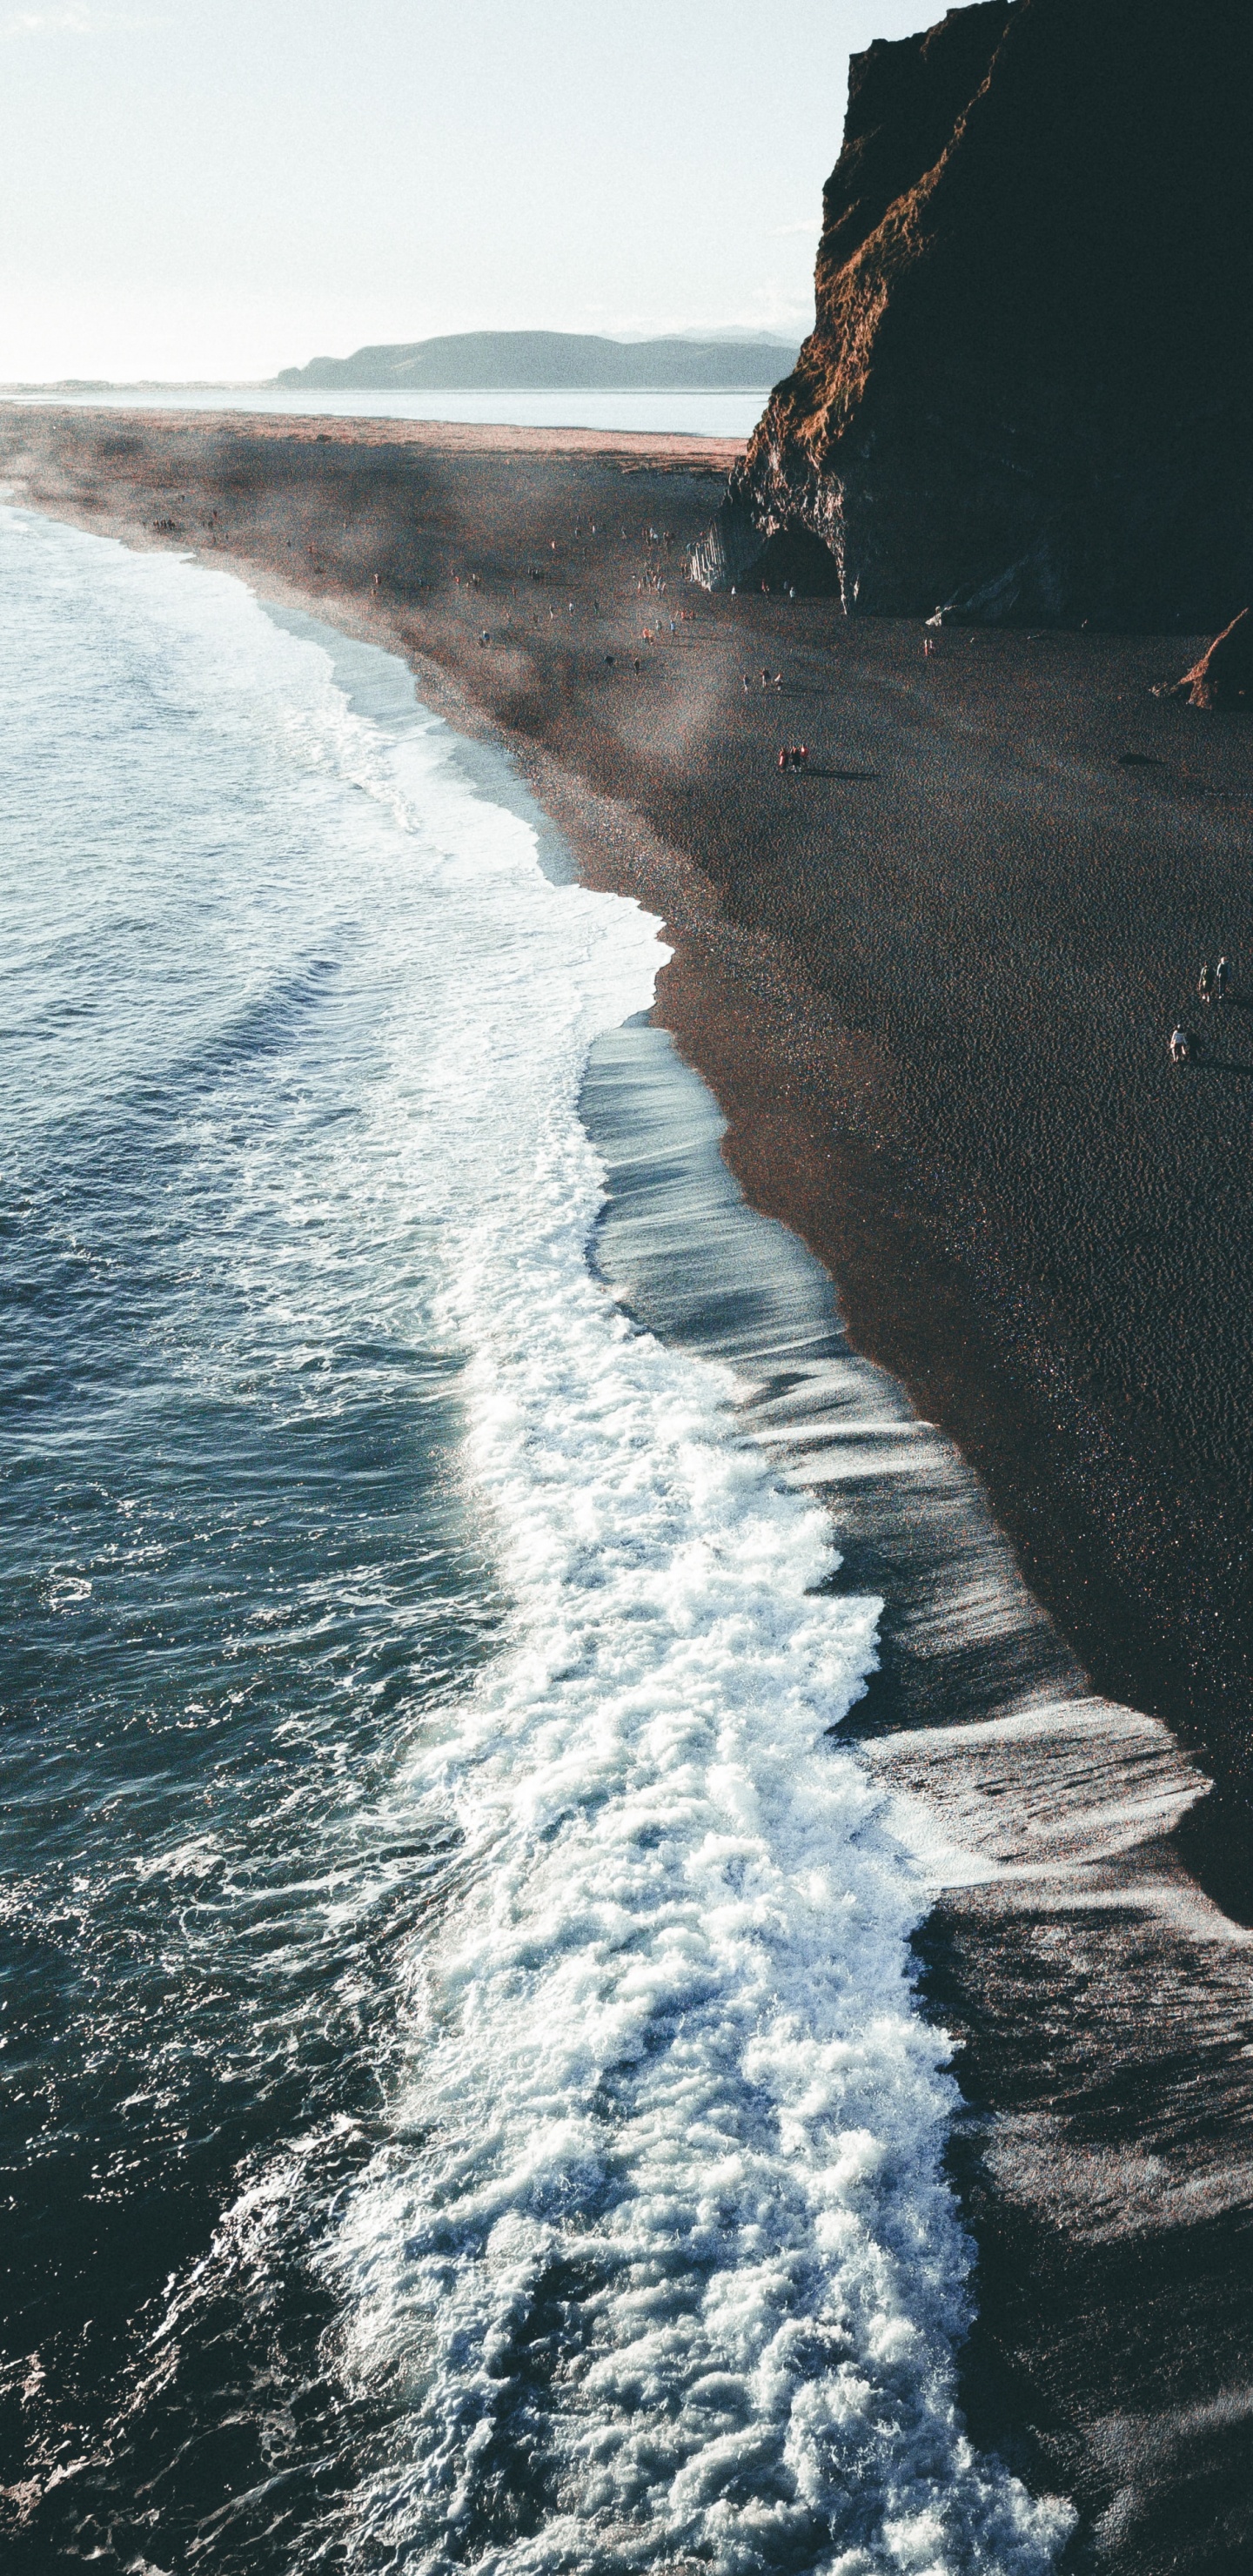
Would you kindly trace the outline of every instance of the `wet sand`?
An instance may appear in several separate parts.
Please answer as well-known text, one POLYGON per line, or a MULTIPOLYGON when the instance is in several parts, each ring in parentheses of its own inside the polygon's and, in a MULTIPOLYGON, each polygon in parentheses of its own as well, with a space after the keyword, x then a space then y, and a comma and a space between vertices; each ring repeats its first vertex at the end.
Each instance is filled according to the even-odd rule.
POLYGON ((1078 2554, 1124 2570, 1244 2568, 1253 2549, 1247 2335, 1253 2121, 1247 1923, 1253 1915, 1250 1760, 1253 1218, 1247 1181, 1253 1082, 1253 727, 1154 700, 1150 683, 1185 668, 1201 639, 942 633, 928 663, 917 626, 843 622, 833 603, 705 597, 682 579, 681 554, 712 516, 733 447, 560 433, 0 411, 0 472, 37 505, 132 541, 186 546, 411 658, 428 701, 505 739, 595 882, 634 892, 668 918, 677 947, 657 1013, 727 1111, 726 1157, 752 1202, 792 1224, 831 1270, 855 1348, 888 1371, 961 1453, 894 1434, 877 1466, 833 1477, 825 1432, 807 1479, 834 1500, 848 1579, 890 1590, 883 1672, 864 1713, 867 1754, 948 1840, 924 1947, 933 2002, 955 2031, 967 2102, 955 2165, 980 2244, 980 2317, 967 2376, 972 2426, 1084 2507, 1078 2554), (1165 1035, 1219 948, 1235 962, 1236 1002, 1208 1018, 1214 1062, 1172 1072, 1165 1035), (810 775, 780 777, 778 744, 808 742, 810 775))

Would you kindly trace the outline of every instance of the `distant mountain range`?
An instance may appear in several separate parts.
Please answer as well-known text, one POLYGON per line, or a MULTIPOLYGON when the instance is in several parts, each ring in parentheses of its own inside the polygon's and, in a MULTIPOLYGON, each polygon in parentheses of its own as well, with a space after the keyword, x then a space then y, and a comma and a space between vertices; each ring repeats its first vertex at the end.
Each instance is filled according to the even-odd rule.
POLYGON ((770 336, 719 335, 705 340, 681 336, 628 342, 600 336, 543 331, 482 331, 362 348, 346 359, 316 358, 304 367, 284 369, 274 380, 276 387, 292 390, 428 391, 724 389, 767 390, 792 371, 798 343, 770 336))

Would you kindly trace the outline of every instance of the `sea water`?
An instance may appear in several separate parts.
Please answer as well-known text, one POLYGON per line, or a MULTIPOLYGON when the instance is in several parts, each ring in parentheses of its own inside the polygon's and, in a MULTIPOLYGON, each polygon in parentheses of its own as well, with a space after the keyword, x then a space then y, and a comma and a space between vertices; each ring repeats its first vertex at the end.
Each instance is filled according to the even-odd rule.
POLYGON ((1068 2520, 966 2440, 954 2396, 971 2261, 942 2165, 954 2098, 944 2042, 916 2007, 908 1948, 924 1895, 843 1725, 873 1672, 879 1604, 843 1583, 824 1510, 781 1484, 746 1429, 736 1371, 642 1329, 588 1258, 605 1184, 578 1102, 589 1049, 648 1005, 664 950, 636 905, 577 886, 511 782, 418 706, 398 663, 268 615, 236 579, 0 511, 5 886, 3 1212, 4 2159, 9 2210, 3 2415, 8 2567, 164 2571, 691 2569, 1025 2576, 1052 2564, 1068 2520))
MULTIPOLYGON (((757 425, 771 389, 764 386, 731 392, 682 388, 609 392, 593 390, 391 391, 277 389, 271 386, 97 389, 79 393, 62 391, 4 395, 6 400, 57 408, 116 409, 127 412, 200 411, 263 413, 278 417, 374 418, 547 428, 565 428, 747 440, 757 425)), ((780 369, 786 370, 788 352, 780 350, 780 369)))

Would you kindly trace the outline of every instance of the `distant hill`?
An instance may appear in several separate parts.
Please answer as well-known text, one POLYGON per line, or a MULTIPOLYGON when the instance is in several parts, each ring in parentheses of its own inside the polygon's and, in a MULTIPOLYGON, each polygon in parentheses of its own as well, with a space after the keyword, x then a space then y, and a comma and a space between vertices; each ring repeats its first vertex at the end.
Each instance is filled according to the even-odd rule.
POLYGON ((284 369, 274 380, 277 387, 295 390, 531 390, 768 389, 791 371, 798 344, 769 337, 669 338, 629 342, 599 336, 542 331, 503 332, 485 331, 362 348, 346 359, 316 358, 304 367, 284 369))

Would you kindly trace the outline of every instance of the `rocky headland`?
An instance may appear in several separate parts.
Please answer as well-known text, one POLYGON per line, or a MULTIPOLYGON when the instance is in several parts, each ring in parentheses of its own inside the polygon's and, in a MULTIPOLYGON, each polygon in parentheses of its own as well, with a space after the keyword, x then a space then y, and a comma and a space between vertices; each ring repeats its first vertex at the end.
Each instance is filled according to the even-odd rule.
POLYGON ((853 61, 844 145, 826 190, 816 277, 816 322, 791 376, 775 390, 699 566, 711 587, 767 577, 838 591, 848 612, 1192 630, 1225 625, 1253 593, 1253 347, 1247 327, 1253 260, 1248 141, 1253 110, 1253 17, 1240 0, 980 0, 919 37, 877 43, 853 61))
POLYGON ((777 380, 794 355, 795 346, 763 333, 730 334, 710 340, 683 334, 629 342, 602 335, 544 331, 480 331, 441 336, 414 343, 366 346, 344 359, 317 357, 306 365, 280 370, 274 385, 283 390, 392 390, 400 393, 439 390, 539 390, 766 389, 777 380))

